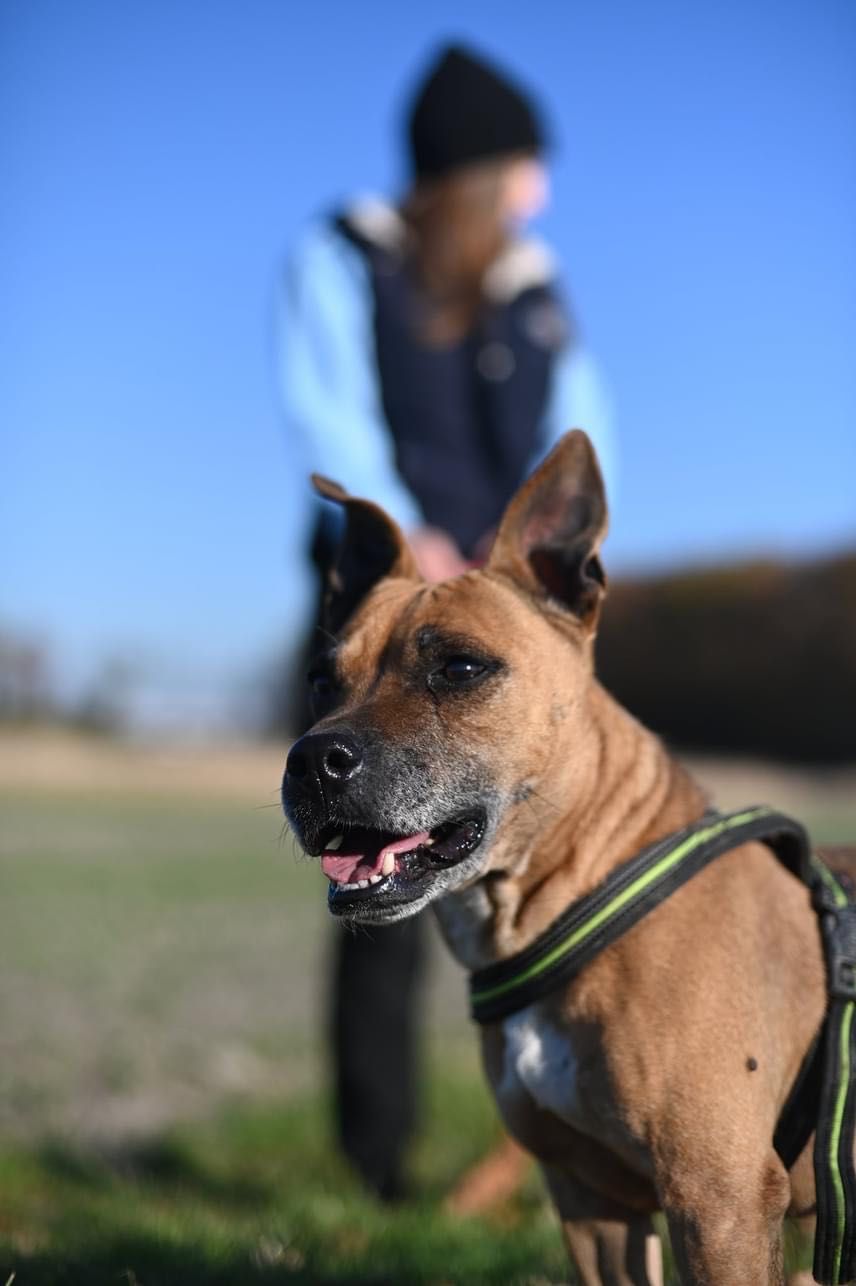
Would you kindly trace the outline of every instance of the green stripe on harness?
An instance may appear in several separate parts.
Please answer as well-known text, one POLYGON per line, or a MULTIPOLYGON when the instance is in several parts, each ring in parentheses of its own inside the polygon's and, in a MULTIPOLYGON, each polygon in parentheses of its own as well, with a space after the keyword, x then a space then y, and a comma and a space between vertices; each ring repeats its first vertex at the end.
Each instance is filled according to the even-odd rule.
POLYGON ((811 862, 816 875, 814 903, 820 917, 827 963, 827 982, 830 998, 825 1023, 823 1072, 814 1153, 817 1194, 817 1222, 813 1270, 816 1281, 840 1286, 856 1277, 856 1166, 854 1162, 854 1135, 856 1131, 856 1029, 853 1022, 856 997, 856 908, 839 880, 816 856, 811 862))
POLYGON ((478 1022, 478 1008, 488 1001, 507 994, 542 974, 624 909, 684 859, 689 857, 704 843, 745 822, 768 814, 768 810, 757 808, 727 817, 707 827, 693 832, 658 860, 653 861, 637 878, 600 909, 595 911, 556 945, 514 976, 491 987, 477 989, 475 982, 478 975, 474 975, 469 997, 478 1022))
POLYGON ((787 1140, 787 1166, 793 1164, 816 1125, 814 1158, 817 1199, 817 1225, 813 1274, 824 1286, 840 1286, 856 1278, 856 1166, 853 1159, 856 1136, 856 1025, 852 1019, 856 997, 856 906, 837 877, 812 853, 804 827, 782 814, 761 806, 726 815, 712 814, 650 846, 612 872, 597 888, 567 908, 535 941, 514 956, 475 972, 470 978, 471 1015, 479 1024, 490 1024, 516 1013, 570 982, 594 958, 718 856, 751 840, 764 841, 791 872, 810 888, 820 923, 826 960, 829 1002, 820 1037, 806 1061, 817 1073, 801 1077, 779 1121, 776 1146, 786 1159, 778 1140, 787 1140))
POLYGON ((845 1007, 839 1037, 839 1074, 828 1152, 826 1160, 832 1174, 836 1200, 835 1219, 835 1243, 834 1248, 832 1282, 840 1282, 840 1265, 846 1221, 844 1182, 838 1166, 838 1156, 845 1103, 850 1075, 849 1044, 853 1005, 851 1001, 845 1007))

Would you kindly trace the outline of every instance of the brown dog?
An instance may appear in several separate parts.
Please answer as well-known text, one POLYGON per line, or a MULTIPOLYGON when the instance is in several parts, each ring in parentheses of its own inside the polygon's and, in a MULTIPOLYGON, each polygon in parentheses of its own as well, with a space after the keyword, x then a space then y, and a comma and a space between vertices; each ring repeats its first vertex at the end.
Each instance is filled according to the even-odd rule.
MULTIPOLYGON (((283 789, 286 812, 307 852, 321 855, 332 913, 362 922, 398 920, 433 902, 447 942, 470 971, 519 952, 568 905, 644 846, 700 817, 708 806, 703 792, 658 741, 610 697, 593 676, 592 649, 605 583, 597 553, 608 517, 601 478, 589 440, 579 431, 567 435, 509 505, 485 568, 434 586, 421 581, 401 533, 381 510, 319 479, 319 491, 345 506, 349 526, 328 605, 333 644, 311 675, 320 719, 290 752, 283 789)), ((484 1066, 508 1129, 539 1160, 560 1217, 569 1251, 584 1283, 653 1283, 662 1279, 651 1214, 664 1210, 682 1282, 720 1285, 782 1282, 782 1218, 811 1211, 815 1195, 808 1148, 788 1174, 771 1144, 777 1119, 825 1010, 824 962, 808 892, 761 843, 747 843, 718 859, 594 960, 574 983, 483 1031, 484 1066)))

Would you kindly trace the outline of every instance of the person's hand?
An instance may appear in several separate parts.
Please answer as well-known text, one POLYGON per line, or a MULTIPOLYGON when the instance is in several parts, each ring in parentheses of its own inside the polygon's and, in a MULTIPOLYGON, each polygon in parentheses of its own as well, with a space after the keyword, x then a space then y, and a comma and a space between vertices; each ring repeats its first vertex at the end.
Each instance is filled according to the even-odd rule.
POLYGON ((463 557, 452 539, 440 529, 425 526, 410 534, 409 540, 420 572, 425 579, 432 582, 441 581, 460 574, 467 570, 470 565, 463 557))
POLYGON ((482 566, 487 561, 495 540, 498 528, 494 526, 485 531, 474 548, 472 563, 476 566, 482 566))

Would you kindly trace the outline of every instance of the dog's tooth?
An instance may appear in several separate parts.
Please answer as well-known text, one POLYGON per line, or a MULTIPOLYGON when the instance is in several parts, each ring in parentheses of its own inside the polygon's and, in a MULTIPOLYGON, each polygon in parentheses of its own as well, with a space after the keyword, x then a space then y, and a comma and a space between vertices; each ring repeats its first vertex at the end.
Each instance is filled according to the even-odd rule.
POLYGON ((390 875, 394 872, 395 866, 395 856, 391 853, 385 853, 382 866, 382 873, 384 877, 390 875))
POLYGON ((432 846, 435 842, 435 838, 430 836, 422 843, 421 847, 428 847, 432 846))
POLYGON ((374 884, 378 882, 382 879, 382 875, 379 873, 374 873, 369 878, 369 883, 374 884))
POLYGON ((338 834, 327 843, 325 847, 326 851, 337 851, 341 846, 344 840, 344 834, 338 834))
POLYGON ((358 887, 362 889, 367 888, 369 884, 368 879, 363 879, 358 882, 358 887))

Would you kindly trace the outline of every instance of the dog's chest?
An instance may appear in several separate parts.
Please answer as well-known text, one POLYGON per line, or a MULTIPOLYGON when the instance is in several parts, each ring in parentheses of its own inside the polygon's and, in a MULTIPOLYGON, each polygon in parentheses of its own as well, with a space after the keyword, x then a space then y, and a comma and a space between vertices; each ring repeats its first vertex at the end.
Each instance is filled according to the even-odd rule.
POLYGON ((496 1088, 497 1097, 515 1099, 523 1090, 541 1108, 551 1112, 571 1125, 580 1125, 583 1114, 583 1107, 580 1058, 569 1035, 539 1015, 535 1007, 531 1007, 506 1019, 503 1024, 505 1046, 502 1078, 496 1088))

